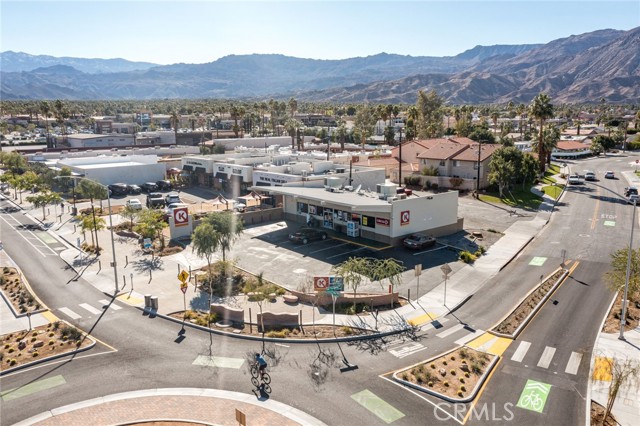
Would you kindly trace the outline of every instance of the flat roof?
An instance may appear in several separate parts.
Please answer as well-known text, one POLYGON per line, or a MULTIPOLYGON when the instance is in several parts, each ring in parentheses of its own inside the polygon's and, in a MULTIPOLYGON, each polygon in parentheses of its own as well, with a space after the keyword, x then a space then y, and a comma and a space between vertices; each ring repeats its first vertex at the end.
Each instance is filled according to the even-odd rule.
MULTIPOLYGON (((149 164, 130 161, 125 162, 109 163, 88 164, 76 165, 70 165, 73 167, 83 169, 98 169, 104 168, 127 167, 134 167, 145 166, 149 164)), ((152 164, 154 163, 149 163, 152 164)))

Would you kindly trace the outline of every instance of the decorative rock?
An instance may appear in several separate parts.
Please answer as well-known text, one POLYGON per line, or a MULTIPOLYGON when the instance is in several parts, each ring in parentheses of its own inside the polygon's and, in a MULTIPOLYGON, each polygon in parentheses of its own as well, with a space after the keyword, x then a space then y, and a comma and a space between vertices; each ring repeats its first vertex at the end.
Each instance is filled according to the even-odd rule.
POLYGON ((462 363, 460 367, 463 372, 469 372, 469 367, 466 363, 462 363))
POLYGON ((38 348, 43 346, 44 344, 44 342, 42 341, 38 341, 33 344, 33 348, 38 348))
POLYGON ((445 375, 446 377, 446 370, 443 368, 439 369, 439 371, 440 375, 444 377, 445 375))
POLYGON ((26 347, 26 342, 23 340, 22 340, 18 342, 18 349, 21 350, 25 349, 26 347))

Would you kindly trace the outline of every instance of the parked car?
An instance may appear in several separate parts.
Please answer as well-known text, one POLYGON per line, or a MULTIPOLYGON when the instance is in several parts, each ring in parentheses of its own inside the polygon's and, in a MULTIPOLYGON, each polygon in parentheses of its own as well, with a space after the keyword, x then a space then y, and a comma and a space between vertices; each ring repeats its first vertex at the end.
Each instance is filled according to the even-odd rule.
POLYGON ((145 192, 151 193, 151 192, 159 190, 156 184, 152 182, 146 182, 141 185, 142 190, 145 192))
POLYGON ((136 210, 142 210, 143 207, 141 202, 139 199, 135 198, 127 201, 125 205, 127 206, 125 207, 129 207, 136 210))
POLYGON ((128 192, 128 187, 126 184, 122 183, 117 183, 113 184, 107 186, 109 190, 111 195, 115 196, 120 195, 126 195, 128 192))
POLYGON ((582 184, 582 181, 578 175, 570 175, 567 180, 568 184, 571 185, 577 185, 582 184))
POLYGON ((175 203, 182 203, 182 201, 177 193, 171 193, 165 196, 165 204, 168 205, 175 203))
POLYGON ((143 191, 142 190, 139 185, 131 184, 129 185, 127 185, 128 193, 131 194, 139 194, 143 191))
POLYGON ((585 171, 584 174, 584 179, 587 181, 595 181, 597 180, 596 175, 593 171, 585 171))
POLYGON ((435 237, 422 234, 413 234, 403 239, 403 245, 408 248, 413 249, 421 249, 431 247, 435 245, 436 241, 435 237))
POLYGON ((158 190, 162 190, 163 191, 172 189, 172 185, 170 181, 166 180, 160 180, 156 182, 156 186, 158 190))
POLYGON ((606 171, 604 177, 607 179, 615 179, 615 173, 612 171, 606 171))
POLYGON ((165 201, 162 194, 160 193, 149 193, 146 200, 146 204, 148 208, 161 208, 165 207, 165 201))
POLYGON ((289 235, 289 240, 293 242, 298 243, 306 244, 310 242, 316 240, 325 240, 327 237, 327 232, 313 228, 302 228, 290 234, 289 235))
POLYGON ((632 194, 627 198, 627 202, 630 204, 633 204, 640 205, 640 195, 636 194, 632 194))

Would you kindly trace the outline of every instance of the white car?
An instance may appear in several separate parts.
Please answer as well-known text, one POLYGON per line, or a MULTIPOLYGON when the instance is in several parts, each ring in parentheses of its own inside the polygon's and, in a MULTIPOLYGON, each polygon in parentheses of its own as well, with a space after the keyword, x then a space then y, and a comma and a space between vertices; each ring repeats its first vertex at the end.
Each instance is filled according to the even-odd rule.
POLYGON ((188 204, 182 203, 171 203, 173 204, 169 204, 165 210, 165 213, 167 217, 173 215, 173 210, 177 208, 188 208, 188 204))
POLYGON ((578 185, 582 183, 582 181, 578 175, 570 175, 567 180, 568 184, 571 185, 578 185))
POLYGON ((143 206, 140 200, 136 198, 132 199, 131 199, 126 202, 126 206, 136 210, 142 210, 143 206))

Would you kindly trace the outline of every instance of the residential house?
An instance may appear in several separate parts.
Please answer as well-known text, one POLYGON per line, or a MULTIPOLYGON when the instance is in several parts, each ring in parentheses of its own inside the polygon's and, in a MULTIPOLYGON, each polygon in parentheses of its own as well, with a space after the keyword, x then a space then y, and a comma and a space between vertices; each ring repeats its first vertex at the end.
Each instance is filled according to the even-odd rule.
POLYGON ((553 149, 551 154, 552 158, 577 158, 591 156, 592 154, 591 150, 589 145, 578 141, 568 140, 562 140, 557 143, 557 147, 553 149))
POLYGON ((441 187, 454 187, 458 189, 474 190, 477 186, 476 181, 480 174, 480 189, 488 186, 489 163, 494 152, 503 146, 499 144, 465 144, 447 141, 437 143, 417 156, 420 161, 420 169, 429 168, 437 171, 437 176, 426 176, 424 180, 441 187), (452 177, 462 179, 456 185, 451 182, 452 177), (478 165, 481 169, 478 174, 478 165))

